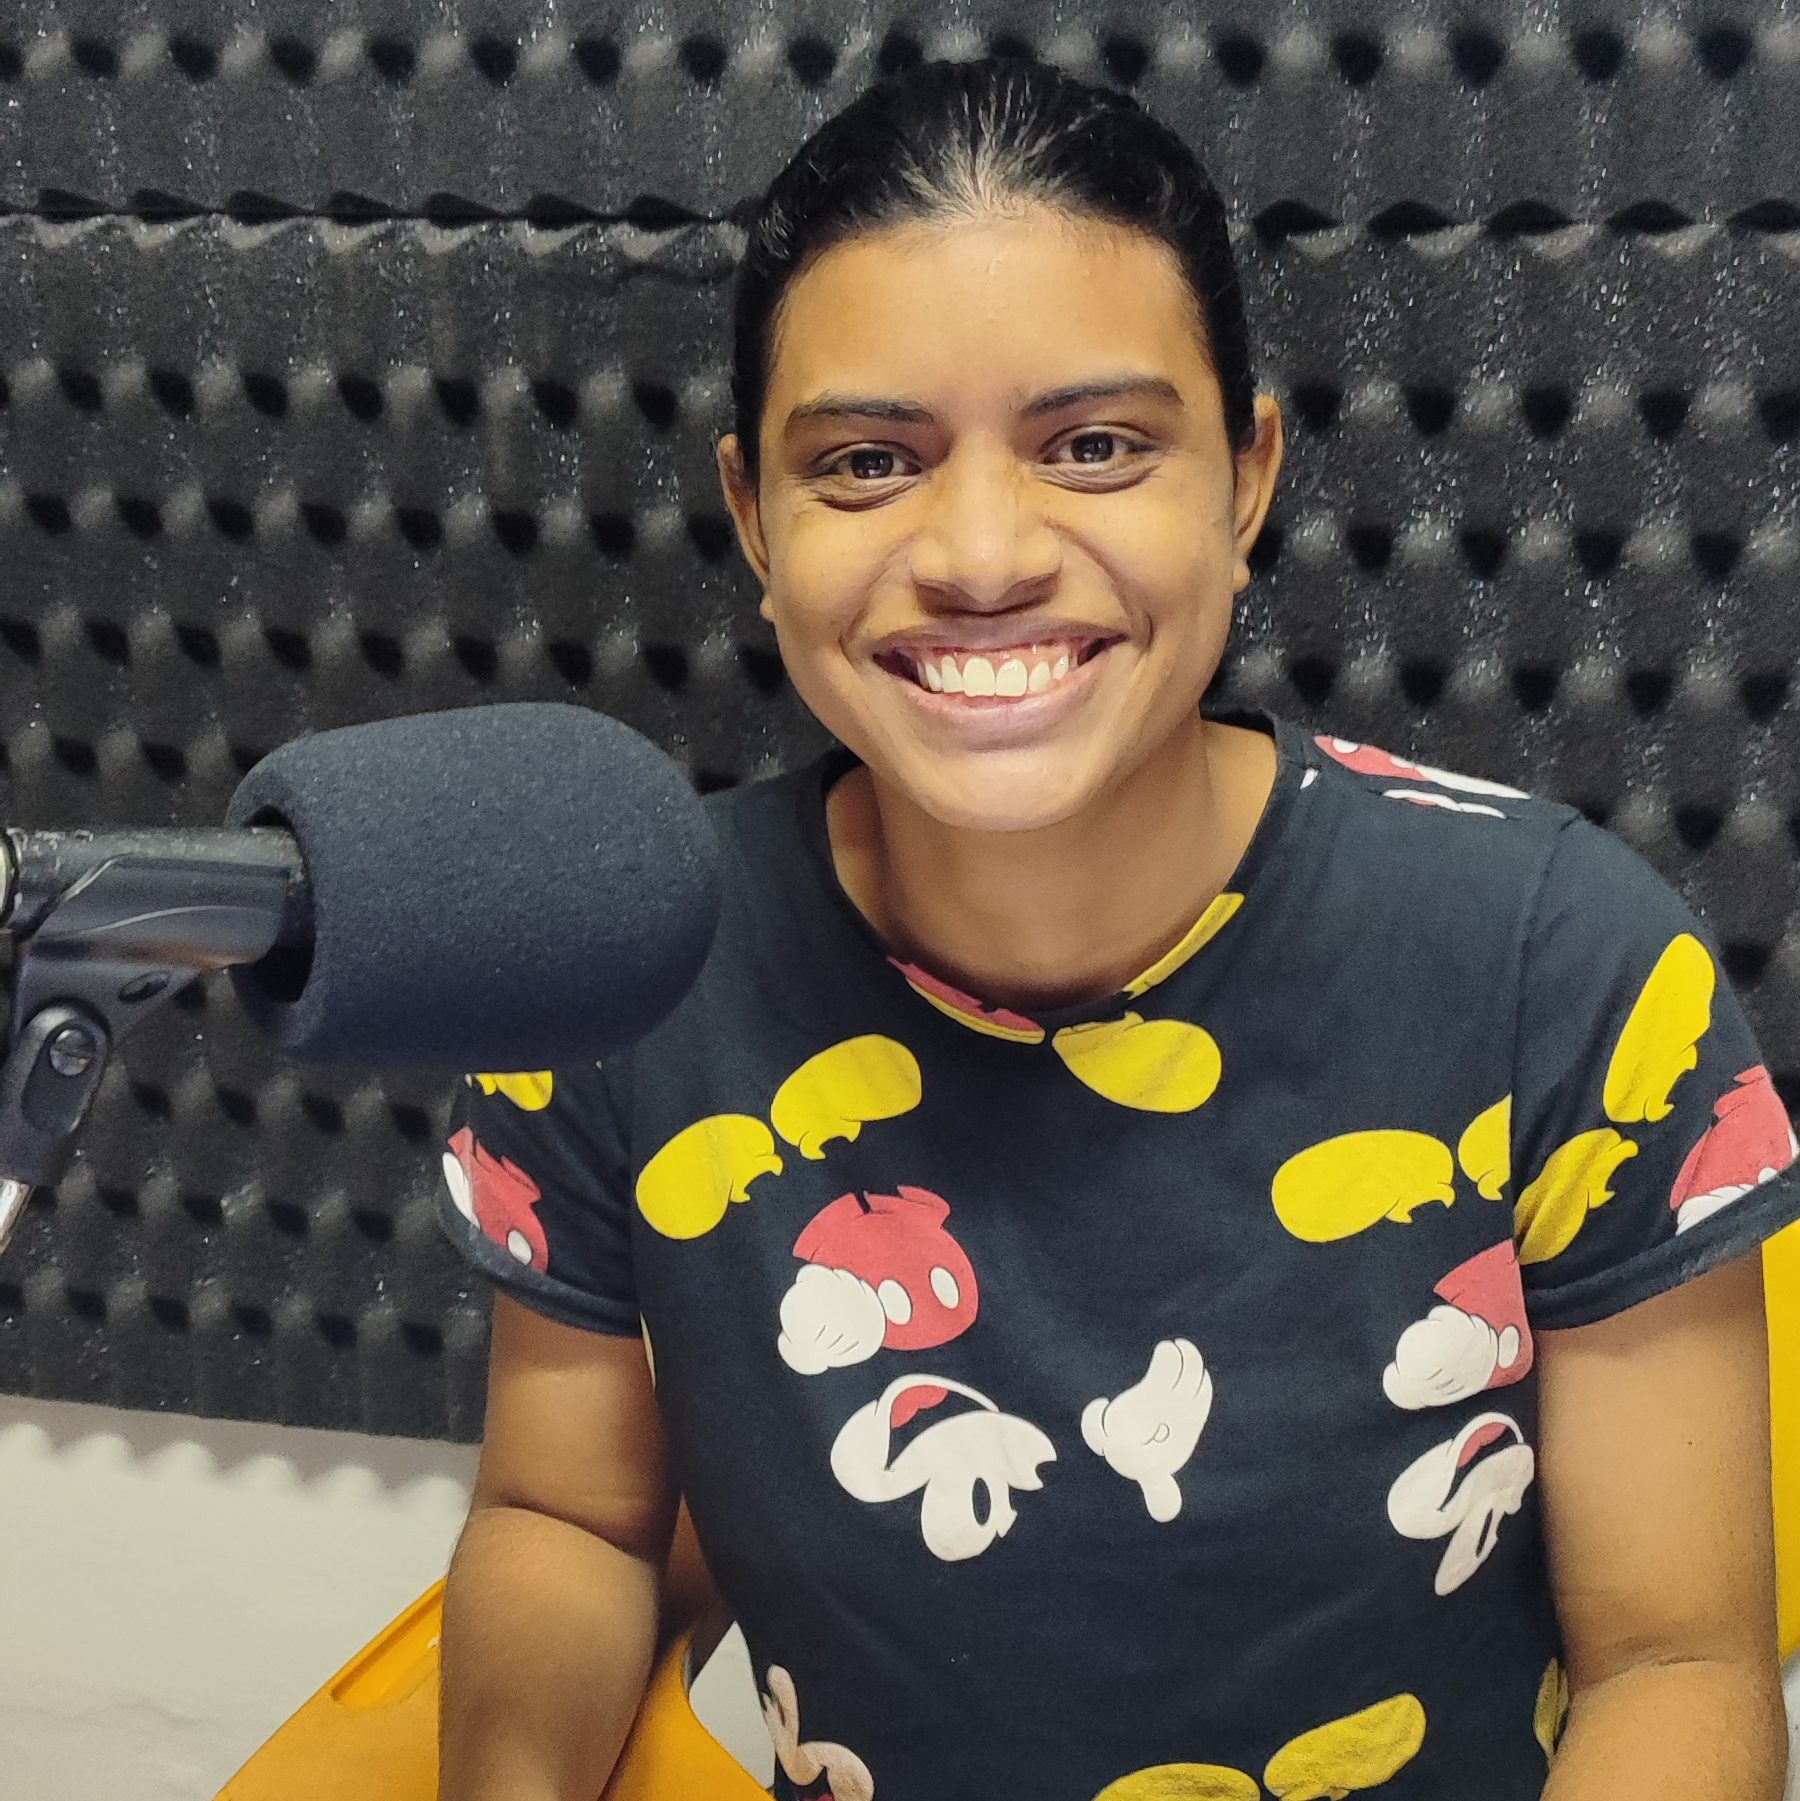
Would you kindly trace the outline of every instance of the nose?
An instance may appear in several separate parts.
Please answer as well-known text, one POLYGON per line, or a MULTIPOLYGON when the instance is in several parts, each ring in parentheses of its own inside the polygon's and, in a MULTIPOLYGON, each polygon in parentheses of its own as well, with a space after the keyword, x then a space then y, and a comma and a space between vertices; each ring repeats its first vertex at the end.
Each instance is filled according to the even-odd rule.
POLYGON ((949 457, 933 476, 929 500, 910 550, 910 570, 916 587, 922 592, 988 610, 1028 602, 1055 583, 1062 562, 1062 546, 1028 470, 1022 468, 1009 448, 964 445, 949 457))

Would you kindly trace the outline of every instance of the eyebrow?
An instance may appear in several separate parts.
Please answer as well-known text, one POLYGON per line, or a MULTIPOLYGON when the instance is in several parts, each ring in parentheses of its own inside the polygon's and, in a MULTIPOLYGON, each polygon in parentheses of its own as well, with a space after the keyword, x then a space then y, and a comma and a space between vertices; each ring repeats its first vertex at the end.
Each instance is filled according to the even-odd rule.
MULTIPOLYGON (((1024 417, 1035 418, 1090 401, 1118 398, 1154 399, 1181 404, 1181 392, 1164 377, 1124 374, 1104 377, 1051 390, 1036 396, 1021 409, 1024 417)), ((793 408, 788 417, 783 436, 791 436, 802 425, 821 419, 868 418, 909 425, 933 424, 935 416, 922 404, 907 400, 826 392, 793 408)))

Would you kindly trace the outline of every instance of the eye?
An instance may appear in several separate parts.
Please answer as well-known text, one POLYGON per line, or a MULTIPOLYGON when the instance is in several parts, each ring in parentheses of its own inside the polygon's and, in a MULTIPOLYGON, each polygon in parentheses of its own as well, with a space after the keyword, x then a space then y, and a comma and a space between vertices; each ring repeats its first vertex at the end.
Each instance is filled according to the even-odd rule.
MULTIPOLYGON (((1120 433, 1109 429, 1089 428, 1067 439, 1060 448, 1069 448, 1082 443, 1099 443, 1114 447, 1131 446, 1133 442, 1120 433)), ((1116 463, 1123 458, 1101 458, 1086 457, 1077 459, 1078 466, 1103 468, 1116 463)))
MULTIPOLYGON (((819 474, 828 476, 837 473, 839 465, 857 459, 865 462, 869 459, 895 459, 899 453, 892 449, 874 446, 855 447, 842 453, 820 467, 819 474)), ((872 478, 878 480, 894 472, 890 471, 877 472, 872 478)), ((849 478, 855 481, 857 477, 853 475, 849 478)), ((868 485, 864 481, 857 485, 868 485)))

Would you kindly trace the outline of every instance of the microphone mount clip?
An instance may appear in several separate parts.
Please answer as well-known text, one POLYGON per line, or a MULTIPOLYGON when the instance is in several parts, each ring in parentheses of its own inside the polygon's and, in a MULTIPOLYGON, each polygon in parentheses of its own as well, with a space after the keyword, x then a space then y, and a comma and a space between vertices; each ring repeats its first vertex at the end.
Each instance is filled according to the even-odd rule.
POLYGON ((297 851, 285 834, 271 831, 200 832, 151 828, 131 832, 0 833, 0 924, 14 933, 12 1018, 6 1057, 0 1064, 0 1248, 3 1252, 34 1188, 55 1182, 65 1172, 78 1131, 119 1039, 197 976, 263 957, 283 934, 301 874, 297 851), (219 855, 228 836, 232 855, 219 855))

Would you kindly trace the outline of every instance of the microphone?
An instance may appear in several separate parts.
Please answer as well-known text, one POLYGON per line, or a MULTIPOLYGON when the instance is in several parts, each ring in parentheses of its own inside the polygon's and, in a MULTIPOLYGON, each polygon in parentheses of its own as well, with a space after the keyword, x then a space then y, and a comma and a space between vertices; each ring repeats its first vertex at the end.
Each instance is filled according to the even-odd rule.
POLYGON ((226 829, 10 830, 0 836, 0 928, 67 965, 76 928, 116 961, 171 962, 191 973, 227 965, 246 1012, 291 1055, 367 1067, 538 1068, 595 1059, 641 1038, 685 995, 710 946, 719 908, 717 847, 701 801, 678 766, 640 734, 604 714, 560 703, 515 703, 402 717, 326 731, 281 746, 255 765, 230 798, 226 829), (100 875, 124 864, 137 887, 163 890, 102 923, 79 905, 100 875))
POLYGON ((408 716, 328 731, 279 747, 250 770, 227 805, 229 826, 278 826, 297 842, 310 900, 310 940, 295 951, 232 967, 231 978, 246 1012, 290 1054, 367 1067, 424 1065, 459 1071, 536 1069, 596 1059, 642 1038, 686 995, 710 948, 720 908, 718 851, 704 806, 679 766, 634 730, 599 712, 559 703, 515 703, 408 716))
POLYGON ((56 1178, 114 1039, 196 973, 225 966, 250 1018, 290 1055, 355 1066, 514 1071, 593 1061, 641 1039, 685 997, 711 948, 720 906, 719 850, 704 805, 679 766, 637 732, 600 712, 560 703, 512 703, 407 716, 326 731, 282 745, 253 767, 233 794, 221 829, 0 833, 0 929, 15 936, 14 1048, 0 1071, 0 1249, 31 1187, 56 1178))

